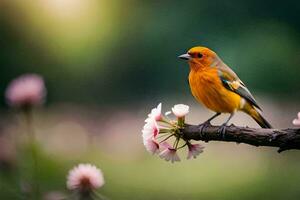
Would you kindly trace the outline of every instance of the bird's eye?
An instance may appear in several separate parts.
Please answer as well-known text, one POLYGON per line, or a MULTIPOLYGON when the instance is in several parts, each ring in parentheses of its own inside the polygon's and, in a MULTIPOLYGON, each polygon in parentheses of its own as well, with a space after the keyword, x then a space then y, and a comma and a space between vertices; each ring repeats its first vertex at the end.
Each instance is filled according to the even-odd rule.
POLYGON ((202 58, 204 56, 200 53, 198 53, 197 56, 198 58, 202 58))

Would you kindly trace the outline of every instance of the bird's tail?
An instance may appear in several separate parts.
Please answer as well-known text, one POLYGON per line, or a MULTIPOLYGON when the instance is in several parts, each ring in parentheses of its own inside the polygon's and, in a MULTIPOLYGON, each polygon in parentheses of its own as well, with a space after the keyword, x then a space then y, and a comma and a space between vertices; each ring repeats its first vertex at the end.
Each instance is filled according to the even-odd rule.
POLYGON ((243 110, 248 114, 263 128, 272 128, 271 124, 251 105, 246 105, 243 110))

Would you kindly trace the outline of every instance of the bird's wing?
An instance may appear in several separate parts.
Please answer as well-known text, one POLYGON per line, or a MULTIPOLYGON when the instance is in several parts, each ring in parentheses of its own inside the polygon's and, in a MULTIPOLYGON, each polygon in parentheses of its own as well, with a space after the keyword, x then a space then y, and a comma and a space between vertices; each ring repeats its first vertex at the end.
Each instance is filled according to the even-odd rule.
POLYGON ((222 83, 224 86, 224 87, 233 92, 239 95, 245 99, 252 105, 256 107, 261 110, 256 101, 250 92, 245 85, 238 77, 229 67, 225 65, 226 66, 218 67, 218 73, 222 83))

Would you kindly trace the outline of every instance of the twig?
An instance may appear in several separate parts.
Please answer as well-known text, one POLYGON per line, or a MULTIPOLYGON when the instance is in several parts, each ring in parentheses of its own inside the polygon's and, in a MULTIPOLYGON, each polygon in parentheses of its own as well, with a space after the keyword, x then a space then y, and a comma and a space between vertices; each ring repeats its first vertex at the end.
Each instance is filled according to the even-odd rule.
POLYGON ((218 133, 219 126, 215 126, 209 125, 201 132, 199 126, 186 124, 184 129, 182 131, 183 136, 185 139, 200 140, 207 142, 212 141, 219 141, 230 142, 243 143, 255 146, 263 146, 278 147, 278 153, 286 150, 295 149, 300 149, 300 128, 275 129, 267 129, 257 128, 239 127, 232 125, 228 126, 225 133, 224 137, 218 133))

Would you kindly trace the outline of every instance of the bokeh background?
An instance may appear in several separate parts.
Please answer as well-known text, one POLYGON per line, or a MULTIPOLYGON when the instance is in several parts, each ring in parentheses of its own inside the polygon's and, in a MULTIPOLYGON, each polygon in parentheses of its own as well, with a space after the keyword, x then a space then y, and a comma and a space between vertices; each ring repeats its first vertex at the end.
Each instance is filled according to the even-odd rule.
MULTIPOLYGON (((171 164, 150 155, 144 149, 140 133, 147 113, 161 101, 163 105, 163 110, 168 111, 175 103, 185 103, 192 107, 187 119, 189 123, 198 123, 208 118, 212 113, 197 104, 191 95, 187 84, 188 66, 176 57, 194 46, 201 45, 209 47, 216 51, 223 60, 236 71, 260 103, 266 117, 276 128, 292 127, 292 122, 300 108, 300 86, 299 82, 300 66, 300 2, 292 0, 280 1, 198 0, 177 1, 127 0, 34 0, 30 1, 16 0, 0 0, 0 117, 0 199, 22 199, 22 190, 29 190, 25 183, 20 183, 20 177, 25 180, 31 177, 31 160, 29 152, 17 150, 15 142, 26 134, 24 129, 23 116, 6 106, 4 92, 10 80, 24 73, 39 73, 45 78, 48 91, 47 104, 42 108, 36 109, 34 122, 39 144, 39 181, 42 194, 50 198, 59 192, 65 193, 65 177, 69 169, 79 162, 90 162, 101 168, 105 174, 106 184, 99 192, 112 199, 300 199, 299 181, 300 153, 296 151, 290 151, 279 154, 272 148, 258 148, 242 144, 217 143, 213 142, 206 144, 205 152, 195 160, 186 161, 183 154, 181 163, 171 164)), ((244 114, 239 114, 231 121, 237 125, 257 126, 254 121, 244 114)), ((225 117, 221 117, 213 123, 220 124, 225 117)))

